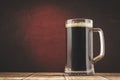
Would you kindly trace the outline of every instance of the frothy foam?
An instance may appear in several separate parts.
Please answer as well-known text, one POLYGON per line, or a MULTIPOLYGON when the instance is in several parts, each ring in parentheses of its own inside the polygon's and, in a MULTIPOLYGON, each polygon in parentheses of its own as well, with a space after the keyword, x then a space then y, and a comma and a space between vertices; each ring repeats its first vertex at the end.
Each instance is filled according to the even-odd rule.
POLYGON ((68 23, 66 24, 66 28, 69 27, 88 27, 92 28, 93 26, 93 24, 91 23, 79 22, 81 23, 68 23))

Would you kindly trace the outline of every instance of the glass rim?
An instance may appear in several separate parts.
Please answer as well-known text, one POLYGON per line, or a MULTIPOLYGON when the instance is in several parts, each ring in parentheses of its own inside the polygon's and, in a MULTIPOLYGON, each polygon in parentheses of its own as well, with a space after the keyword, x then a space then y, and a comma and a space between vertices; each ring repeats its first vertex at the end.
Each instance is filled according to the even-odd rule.
POLYGON ((73 19, 68 19, 67 22, 79 20, 80 21, 89 21, 93 22, 93 20, 92 19, 84 18, 71 18, 73 19))
POLYGON ((66 27, 93 27, 93 20, 92 19, 80 18, 76 18, 72 19, 68 19, 66 22, 66 27))

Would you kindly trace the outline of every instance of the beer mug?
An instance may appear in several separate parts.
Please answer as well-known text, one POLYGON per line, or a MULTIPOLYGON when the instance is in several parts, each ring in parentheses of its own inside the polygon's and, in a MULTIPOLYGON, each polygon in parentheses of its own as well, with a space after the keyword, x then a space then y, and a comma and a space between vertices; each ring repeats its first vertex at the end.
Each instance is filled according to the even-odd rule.
POLYGON ((71 19, 67 20, 66 24, 67 36, 67 63, 65 67, 65 75, 91 75, 95 74, 94 67, 94 63, 95 63, 103 58, 105 53, 105 48, 104 35, 102 29, 98 28, 93 28, 93 20, 89 19, 78 18, 74 19, 71 19), (100 37, 100 54, 97 56, 93 58, 93 34, 94 32, 98 32, 100 37))

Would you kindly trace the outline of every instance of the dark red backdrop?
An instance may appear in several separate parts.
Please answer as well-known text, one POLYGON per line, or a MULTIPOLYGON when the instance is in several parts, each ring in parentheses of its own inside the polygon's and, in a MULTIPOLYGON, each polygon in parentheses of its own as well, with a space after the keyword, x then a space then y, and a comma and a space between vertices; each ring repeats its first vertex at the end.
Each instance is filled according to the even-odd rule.
MULTIPOLYGON (((118 53, 120 52, 119 48, 120 46, 118 45, 120 41, 119 37, 114 36, 119 33, 119 27, 117 27, 120 20, 119 12, 116 10, 118 6, 117 2, 115 2, 111 1, 109 4, 105 4, 108 2, 98 1, 97 0, 91 1, 82 1, 76 0, 72 1, 62 0, 64 1, 46 0, 42 1, 32 0, 34 1, 26 0, 4 0, 0 2, 0 55, 0 71, 64 71, 64 67, 66 63, 66 39, 65 22, 67 19, 80 17, 85 18, 90 18, 94 20, 94 25, 98 26, 104 30, 106 42, 106 57, 100 62, 95 65, 97 71, 102 72, 118 72, 120 71, 119 66, 120 68, 120 65, 116 63, 120 56, 118 53)), ((97 37, 95 37, 94 41, 94 53, 100 52, 99 51, 99 46, 97 37)))
POLYGON ((45 70, 50 71, 54 70, 56 71, 60 69, 64 68, 65 62, 65 57, 66 51, 65 46, 66 48, 65 33, 65 23, 64 21, 68 18, 69 14, 72 14, 64 10, 60 7, 56 5, 50 4, 46 4, 42 5, 38 4, 39 5, 32 6, 32 8, 27 10, 26 9, 21 11, 20 13, 21 13, 19 17, 18 15, 18 22, 20 26, 18 31, 17 32, 17 39, 21 38, 20 44, 21 42, 23 47, 24 46, 29 53, 26 54, 30 57, 31 61, 32 59, 32 64, 40 70, 44 71, 45 70))

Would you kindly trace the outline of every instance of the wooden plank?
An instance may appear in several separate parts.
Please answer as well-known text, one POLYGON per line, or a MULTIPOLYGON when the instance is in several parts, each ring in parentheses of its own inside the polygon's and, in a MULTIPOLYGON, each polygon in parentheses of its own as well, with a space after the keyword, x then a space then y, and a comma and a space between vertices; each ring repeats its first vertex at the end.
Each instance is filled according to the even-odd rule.
POLYGON ((120 76, 120 73, 97 73, 94 75, 105 76, 120 76))
POLYGON ((110 80, 120 80, 120 73, 98 73, 95 75, 99 75, 104 77, 110 80))
POLYGON ((39 80, 37 79, 42 80, 107 80, 109 79, 99 76, 64 76, 64 74, 62 73, 34 73, 34 74, 26 78, 25 80, 39 80))
POLYGON ((63 77, 63 73, 55 73, 49 72, 51 73, 46 73, 42 72, 44 73, 34 73, 34 74, 30 76, 25 78, 24 80, 65 80, 64 75, 63 77))
POLYGON ((110 80, 120 80, 120 76, 103 76, 106 78, 110 80))
POLYGON ((47 72, 37 72, 39 73, 31 72, 33 73, 25 72, 0 72, 0 80, 120 80, 120 73, 97 73, 93 76, 64 76, 64 73, 59 73, 51 72, 45 73, 47 72))
POLYGON ((0 80, 20 80, 25 78, 33 74, 34 73, 21 72, 0 72, 0 80))
POLYGON ((99 76, 65 76, 65 79, 68 80, 107 80, 109 79, 99 76))

